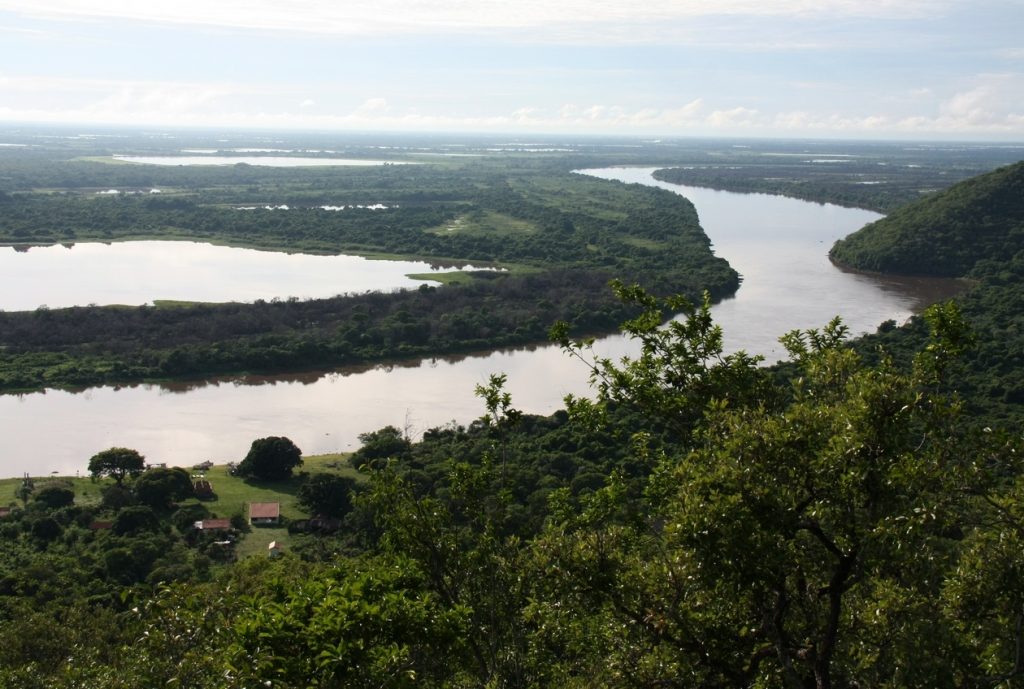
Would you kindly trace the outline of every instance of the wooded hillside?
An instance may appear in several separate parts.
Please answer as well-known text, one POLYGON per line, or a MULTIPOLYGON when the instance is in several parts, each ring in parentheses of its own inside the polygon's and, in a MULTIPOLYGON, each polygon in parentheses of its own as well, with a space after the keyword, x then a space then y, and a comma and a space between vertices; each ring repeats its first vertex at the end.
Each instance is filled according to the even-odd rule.
POLYGON ((986 259, 997 261, 1008 260, 1024 248, 1024 161, 960 183, 931 197, 906 205, 835 244, 830 254, 834 260, 844 265, 863 270, 904 274, 958 277, 969 276, 979 261, 986 259))

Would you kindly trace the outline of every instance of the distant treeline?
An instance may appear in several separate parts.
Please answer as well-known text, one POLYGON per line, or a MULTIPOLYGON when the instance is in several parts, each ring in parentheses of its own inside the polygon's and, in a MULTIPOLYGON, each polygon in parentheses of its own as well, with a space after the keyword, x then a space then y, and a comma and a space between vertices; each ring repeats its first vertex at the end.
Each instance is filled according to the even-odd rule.
POLYGON ((853 158, 816 162, 812 159, 796 163, 765 163, 764 159, 752 164, 722 164, 679 167, 657 170, 654 174, 655 178, 669 183, 711 188, 743 193, 763 193, 779 195, 815 202, 862 208, 887 213, 982 171, 976 167, 943 166, 938 169, 917 164, 901 165, 873 160, 863 161, 853 158))

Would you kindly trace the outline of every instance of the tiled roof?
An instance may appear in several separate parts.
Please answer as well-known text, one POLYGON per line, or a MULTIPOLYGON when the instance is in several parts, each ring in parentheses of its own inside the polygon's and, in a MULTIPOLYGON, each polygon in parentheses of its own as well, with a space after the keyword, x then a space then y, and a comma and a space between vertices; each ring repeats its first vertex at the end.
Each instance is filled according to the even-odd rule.
POLYGON ((250 503, 249 515, 250 513, 250 519, 280 518, 280 503, 275 502, 273 503, 250 503))

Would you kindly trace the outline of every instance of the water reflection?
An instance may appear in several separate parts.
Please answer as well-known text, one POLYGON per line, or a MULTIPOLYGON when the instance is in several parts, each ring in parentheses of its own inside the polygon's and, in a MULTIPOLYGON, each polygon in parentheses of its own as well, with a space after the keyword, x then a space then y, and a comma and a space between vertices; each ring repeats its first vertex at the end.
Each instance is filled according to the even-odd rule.
MULTIPOLYGON (((53 308, 99 304, 142 305, 158 300, 213 302, 249 302, 279 298, 321 298, 347 293, 415 288, 420 285, 440 283, 412 279, 407 275, 436 272, 453 266, 442 262, 374 260, 356 256, 274 252, 215 245, 190 241, 129 241, 110 243, 91 242, 28 247, 0 247, 0 310, 31 310, 43 305, 53 308)), ((457 266, 471 270, 480 269, 475 266, 457 266)))

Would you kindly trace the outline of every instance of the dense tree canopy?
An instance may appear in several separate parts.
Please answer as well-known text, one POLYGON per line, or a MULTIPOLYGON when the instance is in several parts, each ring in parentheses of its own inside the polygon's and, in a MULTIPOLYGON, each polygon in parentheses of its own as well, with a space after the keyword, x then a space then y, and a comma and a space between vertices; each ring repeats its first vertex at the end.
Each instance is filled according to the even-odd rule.
POLYGON ((113 447, 95 454, 89 461, 88 470, 95 477, 108 476, 114 479, 119 486, 126 477, 139 475, 145 469, 144 457, 135 450, 129 448, 113 447))
POLYGON ((254 440, 246 456, 239 464, 237 470, 239 475, 267 481, 281 480, 290 477, 294 468, 302 465, 301 451, 288 437, 271 436, 254 440))
POLYGON ((915 275, 962 277, 970 274, 978 262, 985 259, 1001 261, 1010 259, 1024 248, 1024 160, 960 183, 933 196, 901 207, 888 216, 837 242, 830 253, 834 260, 859 269, 915 275))
POLYGON ((349 477, 323 473, 319 473, 309 476, 299 489, 298 495, 299 503, 313 515, 337 518, 343 517, 351 510, 353 503, 353 492, 355 488, 355 480, 349 477))
MULTIPOLYGON (((945 304, 929 311, 930 341, 905 368, 891 359, 867 360, 846 344, 840 322, 783 338, 792 360, 785 376, 764 370, 743 353, 723 355, 720 334, 703 306, 657 299, 624 285, 619 294, 643 310, 625 329, 641 342, 640 357, 622 362, 591 359, 585 346, 565 337, 566 349, 591 365, 597 387, 596 400, 571 399, 568 413, 544 423, 516 412, 496 379, 483 391, 490 418, 468 429, 438 428, 371 475, 369 489, 348 514, 350 556, 324 547, 276 562, 260 558, 225 572, 217 582, 167 586, 125 614, 124 653, 52 661, 66 686, 132 688, 176 681, 236 688, 269 681, 280 688, 361 686, 646 687, 993 687, 1024 674, 1016 651, 1024 641, 1024 586, 1020 578, 1020 439, 964 424, 959 402, 942 391, 942 376, 971 340, 956 308, 945 304), (581 490, 555 473, 528 480, 526 472, 564 443, 599 440, 610 463, 602 479, 581 490), (663 328, 664 314, 680 310, 689 317, 663 328), (543 519, 522 519, 524 510, 537 511, 543 519), (530 443, 538 433, 548 449, 530 443)), ((124 584, 176 575, 158 562, 163 529, 147 506, 122 508, 100 565, 108 580, 124 584)), ((64 527, 52 516, 32 530, 34 547, 58 543, 64 527)), ((5 650, 16 661, 2 678, 38 677, 22 655, 5 650)), ((253 457, 290 445, 284 438, 256 440, 253 457)), ((565 475, 573 465, 551 464, 565 475)))
POLYGON ((133 484, 133 489, 136 497, 140 502, 157 510, 167 508, 175 501, 185 499, 193 494, 193 487, 191 478, 187 470, 179 467, 172 467, 168 468, 158 467, 148 470, 137 477, 133 484))

